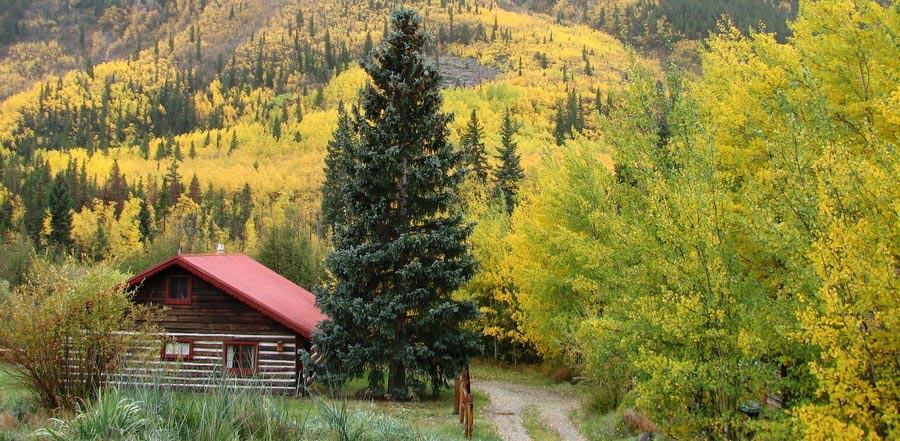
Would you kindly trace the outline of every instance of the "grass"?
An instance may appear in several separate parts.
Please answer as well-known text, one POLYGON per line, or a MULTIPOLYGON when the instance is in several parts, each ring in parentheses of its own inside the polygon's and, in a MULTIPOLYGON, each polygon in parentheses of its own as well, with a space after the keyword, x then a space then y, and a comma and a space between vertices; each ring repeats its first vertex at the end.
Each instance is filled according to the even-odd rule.
MULTIPOLYGON (((101 419, 115 420, 121 398, 140 403, 148 419, 168 421, 166 426, 156 430, 180 434, 177 438, 214 439, 235 434, 238 426, 252 424, 254 433, 261 434, 287 431, 291 424, 303 426, 303 434, 294 438, 349 440, 382 439, 410 439, 463 440, 463 427, 452 413, 453 390, 443 392, 437 399, 414 402, 398 402, 274 396, 246 394, 240 399, 223 395, 180 392, 165 395, 163 390, 151 390, 140 393, 112 394, 107 409, 90 408, 82 413, 98 412, 93 417, 83 416, 79 423, 101 419), (227 411, 228 406, 238 406, 256 419, 250 423, 227 411), (202 433, 190 432, 190 427, 206 427, 202 433)), ((27 390, 23 389, 8 373, 0 369, 0 441, 28 438, 40 427, 59 428, 61 423, 50 423, 45 412, 35 408, 27 390), (10 423, 9 415, 15 415, 15 424, 10 423)), ((473 378, 502 381, 549 389, 580 398, 583 403, 589 403, 590 385, 554 381, 544 367, 529 365, 512 366, 485 361, 474 361, 470 367, 473 378)), ((635 439, 618 412, 600 413, 584 404, 572 418, 588 439, 606 441, 635 439)), ((488 395, 475 391, 475 421, 474 440, 495 441, 500 439, 497 431, 484 412, 490 401, 488 395)), ((522 417, 530 436, 537 441, 556 441, 560 436, 542 422, 536 408, 529 408, 522 417)), ((63 414, 61 421, 73 421, 78 417, 63 414)), ((242 438, 267 439, 263 435, 252 437, 244 432, 242 438)), ((349 385, 347 393, 357 387, 364 387, 363 383, 349 385)))
MULTIPOLYGON (((438 439, 463 440, 463 425, 458 422, 458 417, 452 413, 453 399, 453 390, 445 390, 437 400, 406 403, 400 402, 373 402, 374 406, 380 411, 399 420, 411 422, 415 427, 424 427, 438 439)), ((489 397, 475 390, 474 395, 474 402, 476 407, 474 425, 473 440, 488 441, 500 440, 496 427, 486 419, 486 415, 478 410, 486 408, 489 403, 489 397)))
POLYGON ((10 373, 7 365, 3 364, 0 364, 0 394, 4 397, 9 397, 13 396, 16 397, 27 396, 28 394, 27 390, 22 387, 18 382, 10 373))
POLYGON ((523 423, 528 434, 534 441, 561 441, 562 439, 560 435, 551 428, 547 426, 541 418, 538 409, 534 405, 526 408, 522 415, 523 423))
POLYGON ((588 439, 598 441, 622 441, 637 440, 638 436, 629 430, 620 413, 614 410, 603 414, 592 412, 590 409, 582 407, 574 416, 573 420, 578 424, 581 431, 588 439))
POLYGON ((480 379, 501 381, 535 387, 539 387, 551 389, 561 394, 572 395, 583 399, 587 392, 587 388, 580 384, 573 384, 572 382, 555 380, 550 374, 551 369, 541 365, 514 365, 488 360, 474 360, 470 365, 471 378, 476 381, 480 379))
MULTIPOLYGON (((187 439, 208 440, 231 439, 331 439, 343 441, 390 440, 463 440, 463 427, 452 413, 452 390, 443 392, 437 400, 404 403, 382 401, 333 399, 322 397, 285 397, 231 389, 225 382, 217 389, 204 393, 179 392, 154 386, 104 390, 100 398, 87 404, 75 414, 59 414, 56 419, 49 419, 45 412, 34 408, 27 391, 22 388, 5 372, 0 377, 0 441, 33 438, 35 434, 51 439, 187 439), (10 417, 23 402, 31 406, 14 419, 10 417)), ((474 440, 495 441, 500 439, 494 426, 486 419, 476 418, 474 440)), ((477 393, 475 399, 479 406, 487 406, 488 397, 477 393)))

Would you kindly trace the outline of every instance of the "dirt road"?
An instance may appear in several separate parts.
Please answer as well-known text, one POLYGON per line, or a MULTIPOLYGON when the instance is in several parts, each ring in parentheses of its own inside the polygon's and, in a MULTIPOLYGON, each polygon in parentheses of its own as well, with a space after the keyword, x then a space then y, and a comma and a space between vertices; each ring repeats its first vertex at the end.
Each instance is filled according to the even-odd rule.
POLYGON ((527 433, 523 423, 523 413, 525 409, 532 406, 536 408, 544 425, 557 432, 564 440, 585 441, 585 437, 580 433, 571 420, 571 412, 579 406, 577 400, 573 397, 563 395, 543 388, 490 380, 473 380, 471 388, 487 393, 490 397, 491 402, 486 411, 489 418, 493 421, 504 440, 509 441, 527 441, 531 440, 527 433))

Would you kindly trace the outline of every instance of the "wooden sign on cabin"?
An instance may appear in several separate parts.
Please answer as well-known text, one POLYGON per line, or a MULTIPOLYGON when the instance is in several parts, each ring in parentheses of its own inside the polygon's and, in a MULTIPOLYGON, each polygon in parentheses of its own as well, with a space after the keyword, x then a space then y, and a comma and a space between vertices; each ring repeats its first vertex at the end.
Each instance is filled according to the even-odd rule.
POLYGON ((302 375, 297 350, 309 348, 310 335, 326 317, 315 304, 314 295, 246 255, 240 254, 178 254, 136 275, 126 282, 135 290, 134 302, 165 306, 159 325, 165 331, 160 340, 159 359, 151 362, 149 368, 120 373, 119 382, 155 382, 165 385, 200 390, 218 385, 223 377, 243 387, 266 389, 275 393, 291 394, 300 391, 302 375))

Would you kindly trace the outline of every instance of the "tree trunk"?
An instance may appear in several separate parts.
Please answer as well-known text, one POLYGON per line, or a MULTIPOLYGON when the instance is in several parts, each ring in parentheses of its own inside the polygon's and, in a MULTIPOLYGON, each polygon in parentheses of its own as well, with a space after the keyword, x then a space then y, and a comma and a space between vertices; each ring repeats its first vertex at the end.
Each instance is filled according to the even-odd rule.
POLYGON ((401 348, 402 342, 405 342, 405 324, 406 318, 404 313, 395 320, 394 339, 394 353, 389 366, 388 391, 394 401, 398 399, 403 400, 407 399, 406 382, 406 367, 403 361, 399 359, 399 353, 401 348))
POLYGON ((388 385, 388 390, 394 400, 400 399, 403 400, 407 398, 406 385, 406 367, 403 362, 395 358, 391 361, 388 385))

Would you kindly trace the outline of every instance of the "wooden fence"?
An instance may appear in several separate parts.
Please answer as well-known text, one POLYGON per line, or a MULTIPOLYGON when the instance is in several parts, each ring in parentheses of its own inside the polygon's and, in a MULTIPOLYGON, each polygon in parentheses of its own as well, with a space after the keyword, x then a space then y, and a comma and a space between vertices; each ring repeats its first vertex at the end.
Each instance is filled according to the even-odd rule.
POLYGON ((466 438, 471 439, 473 435, 474 413, 474 405, 471 387, 470 377, 468 368, 464 368, 459 377, 455 380, 454 413, 459 415, 459 422, 464 425, 464 434, 466 438))

